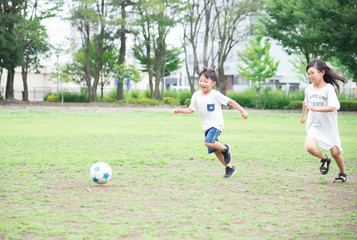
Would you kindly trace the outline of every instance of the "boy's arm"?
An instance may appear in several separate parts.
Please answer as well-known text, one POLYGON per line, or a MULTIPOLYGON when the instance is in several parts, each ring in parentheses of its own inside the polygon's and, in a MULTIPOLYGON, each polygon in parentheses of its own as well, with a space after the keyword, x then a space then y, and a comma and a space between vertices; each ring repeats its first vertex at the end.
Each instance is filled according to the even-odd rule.
POLYGON ((184 109, 175 109, 173 113, 174 114, 182 113, 185 114, 189 114, 195 112, 190 108, 186 108, 184 109))
POLYGON ((241 112, 242 117, 245 119, 247 119, 248 115, 248 113, 235 101, 231 99, 231 100, 227 103, 231 106, 241 112))

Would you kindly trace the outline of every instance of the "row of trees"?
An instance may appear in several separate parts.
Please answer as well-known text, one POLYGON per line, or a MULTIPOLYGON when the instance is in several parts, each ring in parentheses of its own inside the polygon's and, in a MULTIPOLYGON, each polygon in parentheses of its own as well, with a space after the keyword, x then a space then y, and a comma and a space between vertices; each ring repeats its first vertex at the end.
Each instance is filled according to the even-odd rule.
MULTIPOLYGON (((139 61, 143 70, 148 73, 151 98, 162 99, 163 89, 158 88, 165 77, 183 61, 179 59, 180 52, 184 53, 186 70, 192 93, 194 89, 194 81, 200 70, 199 59, 202 60, 204 66, 217 69, 219 77, 217 84, 222 93, 226 93, 226 85, 224 68, 228 56, 236 46, 245 42, 255 27, 254 23, 258 22, 263 26, 260 34, 277 40, 289 54, 303 55, 305 59, 303 66, 311 59, 317 57, 336 62, 346 67, 350 75, 357 79, 357 23, 356 19, 357 13, 356 0, 259 0, 185 0, 74 0, 70 1, 24 0, 11 1, 3 0, 0 6, 0 71, 5 67, 8 71, 6 98, 13 98, 13 76, 15 67, 22 66, 25 96, 23 100, 27 100, 27 82, 26 78, 29 67, 39 68, 39 57, 47 53, 51 47, 47 41, 46 31, 41 24, 41 20, 52 16, 65 6, 70 9, 68 20, 80 32, 82 41, 80 50, 75 51, 72 62, 61 67, 58 71, 60 78, 85 82, 89 93, 89 101, 96 101, 97 86, 103 88, 109 75, 117 74, 120 82, 125 75, 121 71, 129 71, 133 67, 125 65, 125 54, 127 50, 127 39, 130 34, 134 40, 133 54, 139 61), (176 27, 183 28, 182 49, 171 46, 167 41, 167 36, 176 27), (193 61, 193 67, 188 63, 193 61)), ((117 84, 117 99, 123 99, 123 84, 117 84)), ((248 53, 242 53, 241 59, 246 58, 248 53)), ((247 70, 245 77, 249 77, 247 70)))
POLYGON ((0 82, 4 67, 8 72, 5 97, 8 99, 12 99, 14 95, 13 88, 15 68, 21 65, 24 91, 24 100, 28 102, 28 95, 27 74, 30 68, 34 68, 37 72, 40 66, 40 55, 49 51, 50 47, 46 30, 41 24, 42 19, 51 17, 52 15, 58 8, 54 1, 51 6, 47 6, 48 2, 43 2, 45 9, 39 6, 38 0, 32 0, 12 1, 2 0, 0 6, 0 82))
POLYGON ((264 35, 277 40, 287 53, 291 54, 295 54, 304 58, 302 65, 306 66, 309 61, 314 58, 320 58, 333 63, 341 69, 343 69, 346 76, 357 81, 357 1, 351 0, 265 0, 266 4, 265 13, 260 19, 264 27, 263 31, 264 35))

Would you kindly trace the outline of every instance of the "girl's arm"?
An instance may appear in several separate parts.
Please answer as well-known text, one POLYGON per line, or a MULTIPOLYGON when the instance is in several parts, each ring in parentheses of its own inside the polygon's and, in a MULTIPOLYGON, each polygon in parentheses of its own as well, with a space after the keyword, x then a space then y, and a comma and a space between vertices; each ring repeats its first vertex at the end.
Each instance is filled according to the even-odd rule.
POLYGON ((231 100, 227 103, 231 106, 241 112, 242 117, 245 119, 247 119, 248 115, 248 113, 235 101, 231 99, 231 100))
POLYGON ((307 108, 308 109, 309 109, 316 112, 330 112, 334 111, 335 107, 331 106, 320 107, 316 107, 310 104, 306 106, 307 108))
POLYGON ((175 109, 173 113, 174 114, 182 113, 185 114, 190 114, 194 112, 192 109, 188 108, 184 109, 175 109))
POLYGON ((306 104, 305 106, 305 101, 303 101, 302 106, 302 112, 300 124, 302 124, 306 122, 306 117, 307 109, 308 111, 306 104))

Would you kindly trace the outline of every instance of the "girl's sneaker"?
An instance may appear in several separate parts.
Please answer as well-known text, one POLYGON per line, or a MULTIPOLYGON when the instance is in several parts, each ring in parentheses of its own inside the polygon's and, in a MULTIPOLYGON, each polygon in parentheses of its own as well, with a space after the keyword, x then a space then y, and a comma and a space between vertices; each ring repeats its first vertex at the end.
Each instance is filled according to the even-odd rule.
POLYGON ((226 167, 226 172, 224 176, 225 178, 229 178, 233 176, 236 171, 234 167, 235 166, 230 166, 232 167, 226 167))

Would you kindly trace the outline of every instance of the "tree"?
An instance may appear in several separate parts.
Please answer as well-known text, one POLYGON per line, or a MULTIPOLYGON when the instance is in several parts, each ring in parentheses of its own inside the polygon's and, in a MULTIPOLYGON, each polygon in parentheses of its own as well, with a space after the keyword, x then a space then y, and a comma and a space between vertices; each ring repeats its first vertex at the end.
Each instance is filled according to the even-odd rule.
POLYGON ((85 75, 85 81, 88 87, 89 97, 89 102, 96 102, 96 94, 99 80, 100 76, 102 55, 104 51, 104 47, 103 44, 106 32, 105 31, 108 26, 107 22, 108 18, 110 2, 103 0, 73 0, 73 5, 71 9, 71 17, 69 18, 77 28, 81 34, 82 40, 82 46, 84 50, 85 56, 85 62, 83 66, 85 75), (96 43, 94 47, 97 53, 95 61, 94 78, 91 77, 90 58, 90 47, 92 42, 96 43))
POLYGON ((252 27, 249 22, 249 17, 256 13, 260 6, 260 1, 247 0, 243 1, 221 0, 223 1, 215 1, 215 8, 216 14, 215 18, 217 30, 216 31, 216 35, 218 43, 217 61, 218 67, 218 80, 217 82, 221 92, 226 94, 226 83, 224 71, 224 65, 230 52, 236 45, 244 40, 250 35, 251 35, 252 27))
POLYGON ((118 52, 118 49, 113 47, 104 52, 102 56, 101 67, 101 73, 100 77, 99 84, 101 91, 101 98, 103 98, 104 92, 104 87, 110 83, 110 79, 116 75, 115 73, 116 69, 116 65, 120 64, 120 49, 118 52))
POLYGON ((313 0, 310 7, 305 20, 311 23, 312 29, 324 39, 324 44, 326 44, 329 49, 330 55, 329 61, 334 61, 335 56, 341 64, 347 67, 351 77, 357 82, 357 1, 353 0, 333 0, 327 1, 317 0, 313 0))
MULTIPOLYGON (((168 76, 174 71, 175 71, 180 68, 180 64, 184 61, 180 59, 180 56, 181 52, 179 48, 173 47, 171 48, 173 49, 166 49, 165 55, 164 72, 165 73, 161 73, 162 77, 168 76)), ((137 59, 144 70, 141 71, 146 72, 147 72, 146 66, 147 66, 146 60, 146 56, 142 55, 143 51, 144 50, 139 48, 141 47, 137 45, 134 45, 133 50, 134 57, 137 59)), ((154 75, 156 74, 155 58, 153 55, 150 60, 150 64, 153 71, 154 75)))
MULTIPOLYGON (((124 79, 127 79, 134 82, 135 83, 140 81, 141 79, 140 75, 140 71, 135 68, 134 65, 130 64, 128 65, 124 62, 123 64, 117 65, 116 64, 114 65, 116 69, 118 80, 118 85, 123 85, 124 79)), ((127 105, 128 103, 128 93, 127 95, 127 105)), ((129 82, 128 84, 130 84, 129 82)))
POLYGON ((23 18, 20 24, 16 25, 16 31, 17 35, 22 41, 22 46, 21 53, 22 51, 21 71, 23 82, 24 91, 23 92, 23 101, 29 101, 28 94, 28 88, 27 77, 29 69, 31 68, 39 72, 39 67, 41 67, 39 55, 44 54, 50 50, 49 45, 50 45, 47 41, 48 36, 46 32, 45 27, 40 24, 40 19, 28 20, 23 18))
MULTIPOLYGON (((224 70, 227 59, 232 49, 247 38, 251 33, 250 17, 254 15, 260 8, 260 1, 246 0, 239 1, 225 0, 220 0, 214 1, 204 0, 200 1, 196 0, 192 0, 188 13, 185 18, 188 21, 183 23, 185 31, 184 36, 184 48, 187 62, 187 44, 191 44, 193 55, 194 73, 199 74, 199 68, 198 64, 200 59, 204 66, 218 70, 218 78, 217 85, 222 93, 226 94, 226 82, 224 70), (199 52, 203 52, 201 56, 197 55, 198 42, 200 34, 203 45, 199 52)), ((191 91, 193 91, 193 83, 190 83, 191 87, 191 91)), ((189 74, 188 66, 186 66, 186 72, 189 74)), ((188 75, 190 81, 192 75, 188 75)))
POLYGON ((266 0, 266 16, 260 19, 264 26, 266 36, 278 40, 279 44, 283 47, 288 54, 305 55, 306 62, 310 62, 313 58, 321 58, 327 61, 335 56, 341 60, 341 62, 347 66, 357 79, 357 23, 356 19, 357 13, 357 5, 356 1, 350 0, 343 1, 329 0, 293 0, 289 1, 281 0, 266 0))
POLYGON ((22 5, 22 1, 7 1, 5 0, 1 2, 0 7, 0 64, 1 68, 4 68, 8 70, 8 74, 7 78, 5 98, 8 99, 14 99, 14 90, 13 86, 14 82, 15 68, 21 65, 21 54, 22 44, 17 37, 15 32, 15 28, 21 17, 19 13, 21 9, 22 5))
POLYGON ((40 66, 40 55, 45 55, 50 49, 50 45, 45 27, 40 23, 44 19, 53 17, 58 9, 60 0, 52 0, 51 2, 43 1, 41 2, 40 7, 38 0, 24 0, 23 5, 21 11, 21 16, 20 20, 16 26, 15 31, 17 36, 22 42, 22 56, 21 71, 23 82, 24 91, 23 92, 23 101, 28 101, 28 90, 27 77, 29 69, 34 69, 38 74, 40 66), (55 3, 54 7, 50 7, 48 4, 54 5, 55 3))
POLYGON ((243 77, 254 82, 257 95, 257 102, 260 108, 264 110, 267 99, 267 90, 262 89, 261 84, 266 82, 266 80, 274 76, 277 70, 280 61, 275 62, 274 58, 271 57, 269 52, 271 44, 268 39, 264 39, 264 45, 262 45, 263 36, 259 35, 256 38, 250 41, 251 46, 249 47, 246 43, 246 49, 243 54, 237 52, 241 59, 245 63, 245 67, 239 64, 237 65, 239 74, 243 77))
POLYGON ((297 74, 297 79, 300 81, 308 84, 309 82, 308 78, 306 76, 306 68, 307 64, 305 56, 301 55, 300 56, 294 57, 294 59, 288 61, 294 66, 294 70, 297 74))
MULTIPOLYGON (((105 40, 104 45, 104 51, 101 58, 100 73, 98 84, 100 86, 101 94, 101 98, 103 98, 104 87, 110 83, 110 78, 115 76, 115 65, 118 65, 119 55, 119 50, 112 45, 108 45, 105 40)), ((72 62, 61 66, 61 71, 65 72, 69 80, 78 84, 82 84, 85 78, 85 74, 83 70, 83 66, 86 62, 85 47, 81 47, 73 56, 72 62)), ((93 78, 96 73, 95 68, 96 70, 97 52, 95 46, 95 41, 92 41, 90 46, 89 53, 89 61, 90 77, 93 78)))
POLYGON ((149 77, 149 82, 151 98, 156 99, 160 99, 161 97, 159 88, 162 77, 167 47, 166 44, 166 39, 168 34, 179 21, 179 13, 184 5, 183 1, 175 0, 160 1, 152 0, 141 0, 134 5, 134 7, 137 17, 135 24, 137 26, 136 45, 140 46, 140 54, 145 57, 147 70, 149 77), (154 71, 151 63, 152 55, 154 55, 154 61, 153 66, 158 70, 154 71), (154 76, 155 78, 155 82, 153 82, 154 76))
MULTIPOLYGON (((114 7, 119 7, 120 11, 120 17, 113 20, 115 24, 120 26, 120 29, 118 29, 119 38, 120 40, 119 61, 119 65, 124 64, 125 60, 126 52, 126 41, 127 33, 131 33, 130 25, 128 23, 127 19, 128 15, 127 8, 133 5, 134 3, 130 0, 117 0, 113 2, 114 7)), ((118 84, 117 89, 117 93, 116 100, 120 100, 123 99, 123 86, 122 84, 118 84)))
POLYGON ((197 51, 199 34, 204 25, 203 50, 203 65, 207 67, 208 65, 208 59, 207 54, 209 35, 210 37, 210 31, 213 27, 214 22, 211 19, 211 14, 214 2, 207 0, 190 0, 188 9, 182 21, 182 25, 184 30, 184 35, 182 45, 184 50, 186 62, 185 60, 186 75, 187 74, 191 92, 192 95, 195 91, 194 86, 194 74, 199 75, 200 69, 198 62, 198 55, 197 51), (188 56, 188 47, 191 46, 192 50, 192 56, 190 59, 188 56), (192 68, 192 73, 189 68, 189 62, 193 62, 192 68))

